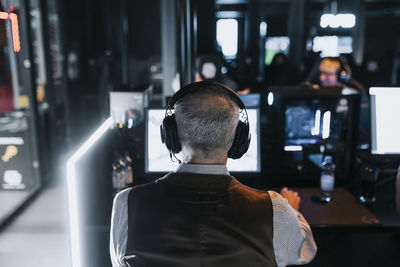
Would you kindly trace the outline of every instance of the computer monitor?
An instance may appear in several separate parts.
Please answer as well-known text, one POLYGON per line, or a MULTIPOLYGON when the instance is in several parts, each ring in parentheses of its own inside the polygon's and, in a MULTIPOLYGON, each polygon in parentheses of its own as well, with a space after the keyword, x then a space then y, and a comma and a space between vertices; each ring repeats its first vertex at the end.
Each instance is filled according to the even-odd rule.
POLYGON ((341 88, 322 88, 318 91, 300 87, 271 87, 270 92, 273 96, 273 101, 268 101, 267 119, 268 125, 264 126, 269 137, 263 141, 265 154, 263 161, 269 164, 263 167, 287 183, 308 182, 317 183, 321 172, 321 164, 324 155, 329 154, 334 156, 336 168, 335 174, 338 181, 343 182, 352 177, 357 133, 358 133, 359 95, 341 95, 341 88))
POLYGON ((370 97, 371 123, 371 153, 379 155, 400 155, 400 141, 399 137, 400 131, 400 126, 398 116, 400 113, 400 87, 372 87, 369 89, 370 97))
POLYGON ((348 100, 344 98, 320 98, 322 99, 302 100, 293 100, 285 102, 285 151, 289 151, 297 149, 301 150, 301 146, 318 144, 325 141, 332 141, 337 142, 344 138, 343 130, 346 129, 347 119, 347 114, 349 110, 348 104, 348 100))
POLYGON ((258 93, 251 93, 249 94, 239 95, 240 98, 245 105, 246 108, 258 108, 260 105, 261 95, 258 93))
MULTIPOLYGON (((180 163, 173 156, 171 156, 164 143, 162 143, 160 135, 160 126, 165 115, 165 109, 147 109, 146 114, 146 136, 145 159, 145 173, 164 173, 174 171, 180 163)), ((260 144, 259 109, 247 109, 249 121, 251 137, 251 141, 248 152, 242 156, 242 158, 236 160, 228 159, 227 167, 230 172, 260 172, 260 149, 259 142, 260 144)), ((181 160, 181 155, 180 153, 175 156, 181 160)))
POLYGON ((334 57, 338 56, 342 54, 351 54, 353 51, 352 47, 353 39, 351 36, 337 36, 314 36, 312 43, 312 50, 315 52, 321 52, 320 55, 322 57, 334 57))

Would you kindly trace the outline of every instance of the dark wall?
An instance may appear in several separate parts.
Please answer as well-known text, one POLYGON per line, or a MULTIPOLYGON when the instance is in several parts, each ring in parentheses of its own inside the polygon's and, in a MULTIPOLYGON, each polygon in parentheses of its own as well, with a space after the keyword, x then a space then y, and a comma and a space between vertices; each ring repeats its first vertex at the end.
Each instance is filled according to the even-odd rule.
POLYGON ((389 15, 382 17, 367 17, 366 22, 366 35, 364 61, 359 72, 361 76, 360 78, 366 87, 375 86, 391 86, 391 78, 394 55, 399 52, 400 38, 400 16, 395 16, 389 15), (377 67, 376 71, 372 71, 367 67, 372 61, 377 63, 377 67))
POLYGON ((195 0, 195 6, 197 10, 197 50, 198 48, 197 54, 211 53, 215 50, 216 34, 216 26, 215 11, 214 0, 195 0))
POLYGON ((67 52, 72 50, 77 51, 80 58, 81 65, 80 66, 82 71, 81 75, 84 76, 89 75, 88 64, 89 59, 95 58, 103 53, 107 46, 107 41, 105 32, 106 26, 106 15, 104 12, 105 8, 104 7, 105 0, 87 0, 83 1, 79 0, 71 0, 62 2, 63 11, 61 19, 63 18, 66 32, 61 34, 65 35, 66 46, 67 52))
POLYGON ((127 1, 127 13, 129 20, 129 50, 130 56, 140 59, 145 59, 156 56, 161 57, 161 23, 160 0, 147 0, 145 1, 127 1))
POLYGON ((288 32, 287 31, 288 18, 289 10, 289 3, 277 3, 269 4, 265 3, 260 6, 259 11, 260 17, 264 19, 267 23, 267 36, 287 36, 288 32))

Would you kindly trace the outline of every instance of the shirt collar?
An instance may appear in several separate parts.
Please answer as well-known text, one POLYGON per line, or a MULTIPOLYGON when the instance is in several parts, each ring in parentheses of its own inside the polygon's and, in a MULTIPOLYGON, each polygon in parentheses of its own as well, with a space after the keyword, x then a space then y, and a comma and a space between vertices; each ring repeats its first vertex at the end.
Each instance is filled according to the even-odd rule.
POLYGON ((230 175, 230 174, 226 166, 227 165, 220 165, 200 164, 186 164, 184 163, 179 165, 175 171, 175 173, 191 173, 198 174, 219 175, 230 175))

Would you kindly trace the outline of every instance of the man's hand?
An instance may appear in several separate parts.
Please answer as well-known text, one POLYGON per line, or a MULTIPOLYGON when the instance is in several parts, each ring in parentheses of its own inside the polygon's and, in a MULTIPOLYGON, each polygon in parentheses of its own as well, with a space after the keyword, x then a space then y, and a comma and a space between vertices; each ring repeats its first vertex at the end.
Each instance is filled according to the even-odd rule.
POLYGON ((289 204, 293 207, 293 209, 297 210, 298 211, 300 206, 301 198, 299 197, 297 192, 287 189, 289 188, 283 187, 280 193, 282 196, 283 197, 287 199, 289 204))

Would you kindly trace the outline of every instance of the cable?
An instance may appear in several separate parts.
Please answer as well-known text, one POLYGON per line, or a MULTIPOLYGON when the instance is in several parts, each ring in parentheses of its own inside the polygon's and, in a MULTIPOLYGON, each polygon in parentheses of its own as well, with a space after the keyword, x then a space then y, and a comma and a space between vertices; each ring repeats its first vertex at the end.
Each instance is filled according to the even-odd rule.
POLYGON ((173 155, 174 157, 178 162, 180 165, 182 163, 181 160, 176 157, 175 153, 172 153, 170 150, 170 154, 169 152, 170 156, 170 158, 172 162, 176 162, 172 157, 173 155))

